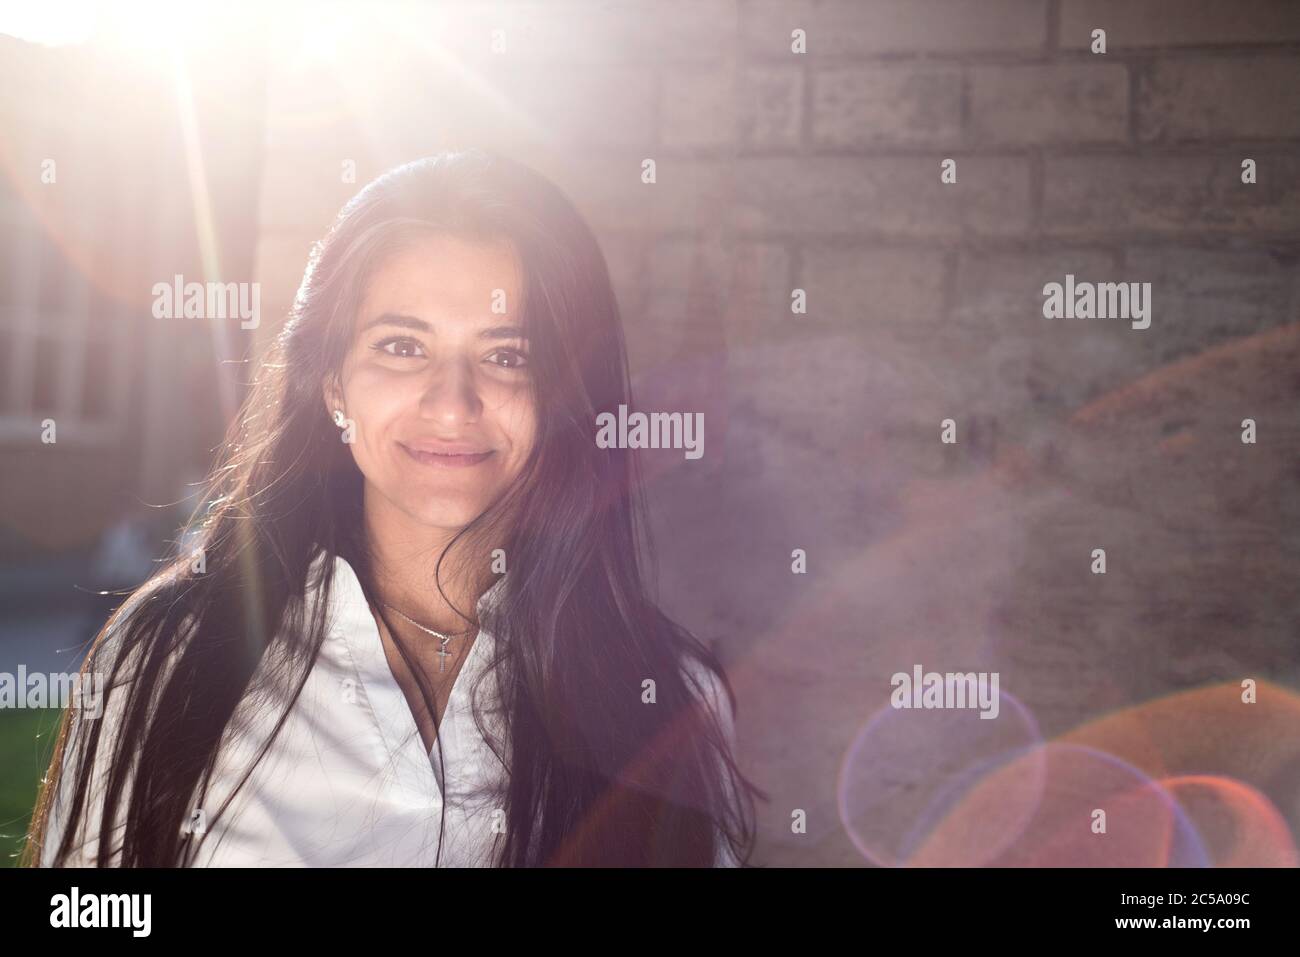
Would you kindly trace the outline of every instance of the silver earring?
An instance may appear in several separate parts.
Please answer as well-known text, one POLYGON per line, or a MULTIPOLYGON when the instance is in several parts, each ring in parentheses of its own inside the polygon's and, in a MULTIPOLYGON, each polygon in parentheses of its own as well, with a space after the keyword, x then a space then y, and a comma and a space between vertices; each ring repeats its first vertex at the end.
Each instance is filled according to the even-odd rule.
POLYGON ((347 423, 343 411, 337 408, 333 412, 333 420, 336 425, 341 428, 345 428, 347 423))

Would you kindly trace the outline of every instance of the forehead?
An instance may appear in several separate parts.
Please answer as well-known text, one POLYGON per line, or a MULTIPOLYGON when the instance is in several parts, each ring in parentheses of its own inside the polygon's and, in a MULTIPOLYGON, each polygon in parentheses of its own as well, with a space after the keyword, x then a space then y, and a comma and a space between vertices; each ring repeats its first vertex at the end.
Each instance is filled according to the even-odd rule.
POLYGON ((380 314, 388 312, 409 315, 430 321, 480 324, 486 322, 521 321, 518 310, 522 276, 514 250, 507 241, 475 242, 442 235, 426 234, 408 239, 381 260, 367 280, 357 318, 358 327, 380 314))

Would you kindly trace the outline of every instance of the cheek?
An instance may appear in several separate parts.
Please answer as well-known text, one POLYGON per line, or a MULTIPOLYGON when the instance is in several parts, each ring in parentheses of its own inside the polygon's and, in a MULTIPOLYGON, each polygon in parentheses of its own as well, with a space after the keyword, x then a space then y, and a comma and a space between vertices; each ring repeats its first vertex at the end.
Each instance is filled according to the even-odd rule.
POLYGON ((505 409, 500 420, 502 428, 509 437, 516 465, 521 465, 527 458, 536 440, 538 425, 536 411, 531 396, 518 398, 505 409))
POLYGON ((362 367, 356 369, 348 379, 344 388, 348 414, 355 422, 357 427, 359 451, 366 448, 376 448, 389 432, 391 425, 399 419, 412 402, 418 402, 418 391, 375 370, 362 367))

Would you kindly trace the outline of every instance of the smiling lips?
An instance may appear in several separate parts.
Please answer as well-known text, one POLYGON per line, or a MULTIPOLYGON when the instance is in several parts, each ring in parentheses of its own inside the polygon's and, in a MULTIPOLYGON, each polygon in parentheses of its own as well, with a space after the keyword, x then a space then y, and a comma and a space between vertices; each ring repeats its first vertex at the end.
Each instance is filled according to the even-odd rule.
POLYGON ((423 442, 408 444, 399 442, 404 451, 414 460, 423 464, 444 468, 462 468, 471 467, 487 460, 495 452, 491 449, 485 450, 478 446, 462 443, 441 443, 423 442))

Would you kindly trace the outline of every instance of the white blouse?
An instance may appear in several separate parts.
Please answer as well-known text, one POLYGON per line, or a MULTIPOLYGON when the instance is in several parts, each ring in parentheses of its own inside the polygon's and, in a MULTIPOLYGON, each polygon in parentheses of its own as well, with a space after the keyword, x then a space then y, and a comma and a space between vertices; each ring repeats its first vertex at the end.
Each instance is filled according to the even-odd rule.
MULTIPOLYGON (((487 866, 505 815, 489 805, 509 773, 479 732, 471 711, 470 694, 491 656, 493 638, 486 629, 480 630, 455 680, 439 730, 447 781, 441 779, 437 748, 427 754, 410 708, 389 666, 378 630, 354 570, 342 557, 335 557, 327 636, 300 696, 264 758, 199 846, 195 866, 435 866, 440 818, 446 805, 439 866, 487 866)), ((238 784, 283 708, 283 702, 269 702, 243 731, 227 730, 196 826, 202 828, 238 784)), ((108 697, 90 802, 89 835, 67 857, 67 866, 86 866, 93 861, 113 724, 127 696, 123 687, 108 697)), ((72 775, 66 775, 55 800, 42 856, 42 866, 49 866, 63 831, 72 775)), ((713 709, 719 709, 729 742, 734 744, 734 720, 721 685, 707 668, 691 666, 713 709)), ((496 675, 489 671, 479 698, 490 728, 495 729, 496 675)), ((715 866, 737 866, 726 842, 719 839, 715 866)), ((479 614, 497 596, 504 580, 498 580, 478 601, 479 614)))

